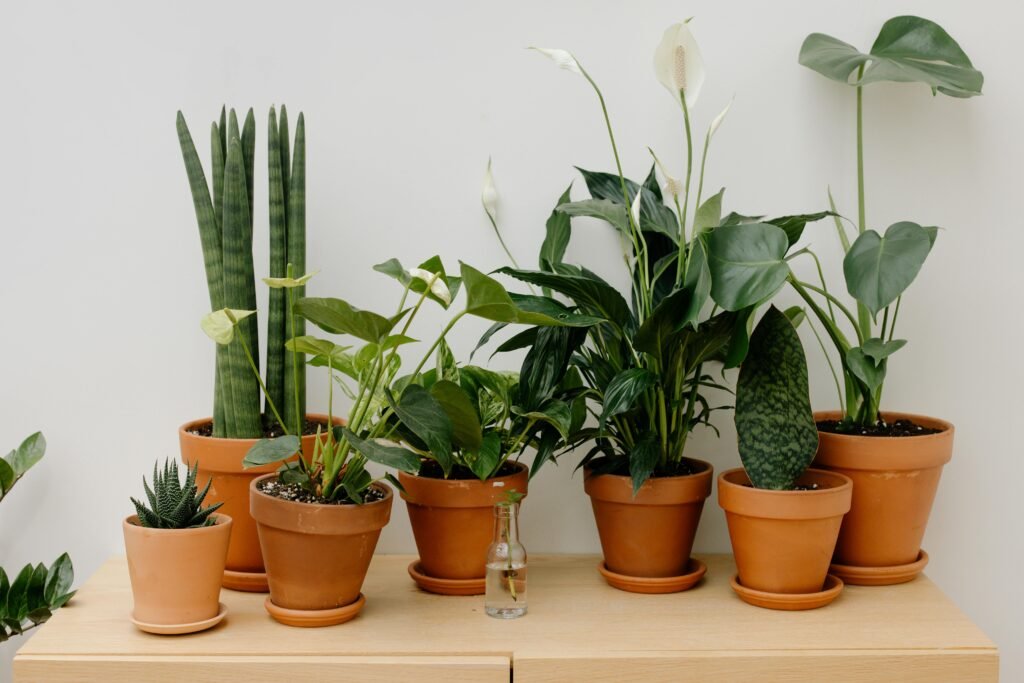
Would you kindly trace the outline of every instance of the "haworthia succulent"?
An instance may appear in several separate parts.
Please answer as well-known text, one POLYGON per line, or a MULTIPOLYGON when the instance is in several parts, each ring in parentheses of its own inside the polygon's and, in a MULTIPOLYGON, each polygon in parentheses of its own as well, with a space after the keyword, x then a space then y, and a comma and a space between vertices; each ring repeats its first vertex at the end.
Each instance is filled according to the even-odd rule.
MULTIPOLYGON (((304 115, 300 112, 296 125, 294 149, 287 195, 287 262, 292 264, 295 278, 306 273, 305 244, 305 138, 304 115)), ((294 359, 293 354, 287 354, 285 378, 286 386, 286 395, 291 398, 296 392, 299 397, 299 416, 295 415, 294 400, 286 401, 291 406, 285 408, 284 418, 290 424, 294 424, 305 415, 306 404, 305 375, 301 367, 296 374, 292 366, 294 359)), ((294 316, 294 330, 289 329, 289 333, 296 338, 305 335, 305 321, 298 316, 294 316)), ((297 301, 305 295, 305 286, 291 290, 292 301, 297 301)))
MULTIPOLYGON (((270 256, 269 271, 270 277, 285 277, 287 273, 287 231, 281 158, 281 144, 278 133, 278 125, 275 110, 271 107, 268 118, 268 153, 270 256)), ((287 338, 286 327, 286 291, 282 288, 271 288, 269 292, 269 302, 267 332, 266 381, 268 401, 284 409, 288 414, 287 406, 294 401, 286 400, 285 381, 285 342, 287 338)), ((265 414, 271 414, 270 409, 265 409, 265 414)))
POLYGON ((741 367, 736 390, 735 420, 740 457, 752 484, 758 488, 781 490, 792 489, 796 480, 812 463, 818 444, 818 435, 810 405, 807 364, 801 342, 789 318, 773 306, 766 313, 751 336, 748 353, 741 367))

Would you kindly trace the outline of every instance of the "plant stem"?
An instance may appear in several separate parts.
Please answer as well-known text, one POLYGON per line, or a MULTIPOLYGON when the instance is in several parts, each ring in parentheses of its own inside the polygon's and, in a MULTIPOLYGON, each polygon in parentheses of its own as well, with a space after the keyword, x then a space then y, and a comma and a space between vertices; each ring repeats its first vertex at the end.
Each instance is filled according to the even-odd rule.
POLYGON ((428 359, 433 353, 447 334, 462 317, 468 313, 464 310, 454 316, 445 327, 437 339, 433 343, 416 367, 412 374, 413 378, 417 377, 428 359))
POLYGON ((849 309, 838 299, 823 289, 809 283, 795 280, 795 278, 791 278, 791 282, 795 286, 799 285, 800 287, 808 289, 824 296, 827 300, 832 302, 844 314, 854 327, 858 340, 858 344, 862 344, 865 340, 857 323, 857 320, 849 309))
MULTIPOLYGON (((894 335, 899 312, 900 310, 900 305, 902 298, 902 294, 897 298, 891 326, 889 330, 889 337, 887 341, 892 341, 894 335)), ((884 333, 883 338, 884 340, 884 333)))
MULTIPOLYGON (((300 389, 299 382, 299 365, 300 361, 299 354, 293 341, 293 357, 292 368, 294 393, 295 415, 296 424, 295 427, 295 433, 301 437, 303 416, 301 414, 301 405, 299 393, 300 389)), ((293 340, 296 332, 295 316, 293 306, 293 300, 291 288, 286 288, 288 313, 290 326, 290 334, 293 340)), ((287 277, 293 278, 293 265, 289 263, 287 267, 287 277)))
MULTIPOLYGON (((865 186, 864 173, 863 131, 863 86, 858 85, 856 89, 856 124, 857 158, 858 210, 858 228, 859 234, 863 234, 866 230, 865 186)), ((871 320, 867 308, 858 301, 857 309, 860 331, 864 337, 871 337, 871 320)), ((858 68, 857 77, 858 81, 862 78, 864 71, 864 64, 858 68)))
POLYGON ((688 250, 684 248, 688 241, 686 229, 692 171, 692 136, 688 108, 684 92, 680 90, 679 95, 684 115, 684 125, 687 142, 687 168, 684 189, 684 199, 682 213, 680 217, 680 225, 681 247, 678 252, 677 271, 677 284, 683 280, 688 262, 688 250), (685 262, 683 257, 687 257, 685 262))
POLYGON ((271 400, 265 384, 255 363, 252 355, 243 334, 238 333, 236 328, 236 337, 241 344, 247 360, 257 379, 266 399, 268 405, 284 431, 288 434, 285 424, 272 400, 271 400))

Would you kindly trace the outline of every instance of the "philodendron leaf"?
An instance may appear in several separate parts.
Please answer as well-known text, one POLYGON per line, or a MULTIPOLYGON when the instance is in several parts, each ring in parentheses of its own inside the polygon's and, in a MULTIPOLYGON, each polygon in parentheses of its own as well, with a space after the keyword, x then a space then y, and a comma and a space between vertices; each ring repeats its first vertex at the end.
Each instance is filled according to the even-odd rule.
POLYGON ((906 340, 898 339, 885 342, 880 338, 875 337, 867 340, 862 344, 861 348, 865 356, 873 360, 876 365, 880 363, 907 344, 906 340))
POLYGON ((980 95, 984 79, 982 73, 973 68, 971 61, 953 38, 939 25, 929 20, 914 16, 900 16, 891 19, 884 24, 869 53, 861 53, 851 45, 827 35, 815 33, 806 38, 800 50, 799 63, 833 80, 857 86, 883 81, 926 83, 934 92, 962 98, 980 95), (857 69, 864 67, 863 74, 857 79, 857 69))
POLYGON ((297 288, 303 286, 320 271, 314 271, 313 273, 309 273, 297 278, 281 277, 271 277, 263 278, 263 282, 271 288, 297 288))
POLYGON ((374 266, 373 269, 395 279, 404 286, 419 294, 426 293, 427 297, 447 309, 454 298, 461 278, 450 278, 446 274, 440 257, 434 256, 416 268, 406 270, 399 260, 394 258, 374 266))
POLYGON ((747 356, 741 367, 736 390, 735 422, 740 456, 744 467, 753 485, 758 488, 788 490, 813 461, 818 443, 818 435, 810 404, 806 358, 795 328, 785 315, 772 305, 754 330, 747 356))
POLYGON ((233 340, 234 330, 238 322, 256 313, 256 310, 244 310, 224 308, 207 314, 201 321, 200 325, 205 334, 220 345, 227 345, 233 340))
POLYGON ((657 383, 657 376, 645 368, 629 368, 616 375, 610 382, 604 392, 600 422, 602 427, 609 417, 628 411, 635 405, 637 399, 649 388, 657 383))
POLYGON ((838 215, 831 211, 823 211, 815 213, 785 216, 764 220, 763 222, 774 225, 782 229, 786 233, 790 247, 796 243, 802 235, 807 223, 815 222, 829 216, 834 216, 838 215))
POLYGON ((881 237, 875 230, 868 230, 861 234, 851 246, 844 259, 843 266, 848 292, 875 314, 896 300, 914 280, 930 251, 932 244, 932 239, 927 231, 916 223, 905 221, 892 224, 881 237))
POLYGON ((790 272, 785 256, 789 246, 788 236, 784 230, 774 225, 763 223, 743 223, 736 225, 722 226, 714 230, 708 238, 710 272, 712 281, 711 296, 718 305, 728 311, 736 311, 768 299, 781 288, 790 272))
POLYGON ((374 462, 412 474, 418 473, 420 466, 420 458, 417 454, 402 447, 385 445, 373 440, 365 440, 358 437, 346 427, 343 432, 351 445, 360 453, 368 459, 374 462))
POLYGON ((496 322, 549 326, 560 326, 567 325, 586 326, 592 324, 589 319, 578 321, 569 313, 559 313, 557 317, 536 311, 541 310, 536 301, 540 297, 529 297, 519 296, 515 301, 500 282, 462 262, 461 272, 467 298, 466 312, 472 315, 496 322), (524 307, 517 305, 518 300, 524 307))
POLYGON ((855 347, 848 350, 845 356, 846 364, 852 374, 864 384, 872 394, 881 386, 884 381, 887 364, 885 360, 878 362, 868 356, 863 348, 855 347))
POLYGON ((334 298, 317 298, 305 297, 296 302, 293 307, 296 313, 329 333, 338 334, 348 334, 365 341, 377 343, 387 337, 396 324, 404 316, 405 311, 388 318, 373 312, 361 310, 343 300, 334 298))
POLYGON ((8 463, 13 471, 16 479, 20 477, 41 460, 45 453, 46 447, 46 441, 41 432, 36 432, 25 439, 8 457, 8 463))
POLYGON ((497 432, 491 431, 486 434, 483 438, 479 450, 475 453, 475 457, 470 462, 470 468, 477 477, 482 481, 484 481, 493 474, 499 463, 501 452, 501 440, 500 436, 497 432))
POLYGON ((420 385, 412 384, 405 388, 399 400, 395 401, 390 392, 386 393, 389 404, 403 424, 426 444, 430 452, 440 465, 446 476, 450 472, 453 461, 452 450, 453 424, 439 401, 426 389, 420 385))
POLYGON ((653 472, 660 458, 660 450, 657 435, 654 431, 647 431, 635 445, 629 457, 629 467, 634 497, 640 488, 653 472))
POLYGON ((247 468, 259 466, 282 461, 287 459, 299 452, 301 448, 301 442, 299 437, 295 435, 285 435, 270 439, 261 439, 249 449, 243 460, 243 466, 247 468))
POLYGON ((452 441, 461 448, 477 452, 481 447, 483 436, 479 417, 476 410, 467 393, 460 385, 448 380, 441 380, 434 383, 430 388, 431 395, 437 400, 452 423, 452 441))

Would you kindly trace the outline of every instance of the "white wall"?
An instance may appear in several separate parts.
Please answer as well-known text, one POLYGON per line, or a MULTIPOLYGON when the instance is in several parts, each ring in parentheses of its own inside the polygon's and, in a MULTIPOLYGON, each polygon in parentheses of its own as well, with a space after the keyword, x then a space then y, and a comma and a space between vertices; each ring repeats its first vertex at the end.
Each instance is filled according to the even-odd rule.
MULTIPOLYGON (((869 221, 877 227, 906 218, 947 227, 900 314, 900 333, 911 341, 891 367, 887 406, 943 416, 957 424, 956 453, 944 476, 925 545, 933 557, 928 573, 1002 647, 1004 680, 1024 679, 1024 656, 1016 614, 1024 604, 1018 573, 1024 524, 1014 501, 1024 474, 1017 437, 1024 363, 1016 348, 1022 328, 1015 298, 1021 291, 1020 159, 1024 157, 1017 31, 1024 12, 1006 2, 863 2, 560 2, 521 0, 515 3, 452 2, 300 3, 20 3, 0 9, 2 248, 0 442, 12 448, 26 434, 42 428, 50 444, 46 459, 1 507, 0 556, 7 567, 71 552, 81 580, 122 547, 119 525, 153 460, 177 454, 176 426, 210 410, 213 349, 197 326, 208 305, 199 242, 174 129, 174 113, 181 107, 200 141, 221 103, 256 107, 258 126, 257 264, 266 263, 265 125, 267 107, 282 101, 307 115, 309 150, 309 264, 323 270, 309 290, 381 309, 395 305, 396 287, 369 267, 393 255, 409 263, 437 252, 489 269, 504 262, 479 206, 479 183, 488 155, 493 156, 508 242, 521 261, 532 263, 550 207, 573 176, 572 164, 611 171, 612 162, 595 99, 583 81, 522 48, 531 44, 572 49, 606 92, 628 175, 642 176, 649 166, 647 144, 681 170, 684 146, 678 112, 652 73, 651 54, 665 26, 692 15, 709 74, 695 117, 700 129, 735 95, 735 104, 713 147, 707 186, 728 185, 727 207, 746 213, 792 213, 823 209, 826 185, 831 183, 842 211, 854 213, 853 91, 797 66, 796 53, 805 34, 822 30, 866 48, 885 19, 898 12, 923 13, 951 30, 987 77, 984 97, 966 101, 930 97, 925 87, 871 86, 866 95, 869 221)), ((572 457, 535 480, 523 520, 526 545, 534 552, 595 552, 599 544, 572 457)), ((570 255, 615 273, 614 243, 597 228, 582 228, 570 255)), ((738 464, 730 418, 723 417, 721 439, 701 433, 690 451, 723 469, 738 464)), ((712 499, 705 511, 697 549, 726 552, 729 546, 722 513, 712 499)), ((378 547, 384 552, 413 551, 405 510, 399 503, 378 547)), ((834 393, 819 352, 809 346, 816 406, 834 407, 834 393)), ((833 231, 825 224, 808 231, 834 278, 840 273, 833 231)), ((457 330, 455 348, 464 357, 485 325, 474 322, 457 330)), ((322 408, 324 382, 313 376, 310 405, 322 408)))

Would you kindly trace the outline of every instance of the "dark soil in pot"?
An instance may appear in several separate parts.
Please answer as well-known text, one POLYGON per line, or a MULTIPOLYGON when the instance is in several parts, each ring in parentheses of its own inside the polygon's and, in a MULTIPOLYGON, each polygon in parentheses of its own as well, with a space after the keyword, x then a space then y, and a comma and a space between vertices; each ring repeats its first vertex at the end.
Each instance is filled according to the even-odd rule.
POLYGON ((820 432, 848 435, 883 437, 908 437, 929 435, 938 433, 942 430, 925 426, 908 419, 898 419, 892 422, 881 420, 873 425, 862 426, 850 424, 840 420, 831 419, 816 422, 817 428, 820 432))
MULTIPOLYGON (((321 496, 316 495, 297 484, 280 482, 280 480, 272 478, 260 481, 256 486, 259 491, 270 496, 287 501, 325 505, 354 505, 355 503, 347 499, 329 500, 321 496)), ((371 488, 366 492, 364 504, 381 500, 385 497, 384 493, 376 488, 371 488)))
MULTIPOLYGON (((307 418, 304 423, 303 430, 303 436, 311 436, 317 433, 318 428, 322 431, 326 431, 328 422, 325 420, 312 420, 307 418)), ((263 438, 273 438, 284 435, 285 432, 281 429, 277 422, 273 420, 268 420, 264 415, 263 420, 264 431, 263 438)), ((212 421, 201 424, 190 429, 189 433, 204 437, 213 437, 213 426, 212 421)))

